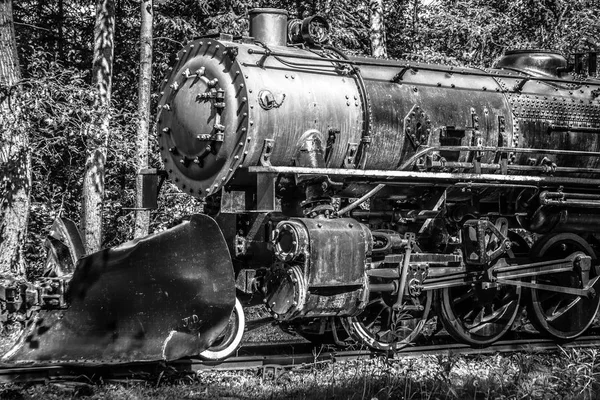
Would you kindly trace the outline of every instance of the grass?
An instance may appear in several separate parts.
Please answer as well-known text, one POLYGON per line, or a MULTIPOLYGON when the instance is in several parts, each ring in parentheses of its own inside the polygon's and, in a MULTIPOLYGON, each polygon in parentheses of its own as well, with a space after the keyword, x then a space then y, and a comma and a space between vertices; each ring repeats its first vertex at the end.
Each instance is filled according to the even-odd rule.
POLYGON ((185 375, 164 373, 146 381, 125 381, 96 384, 65 382, 20 385, 8 384, 0 386, 0 399, 49 399, 82 398, 109 400, 114 399, 362 399, 580 399, 600 399, 600 352, 595 348, 566 350, 544 354, 526 353, 486 356, 425 356, 392 360, 383 357, 327 364, 316 364, 276 370, 228 372, 204 372, 194 375, 185 375))

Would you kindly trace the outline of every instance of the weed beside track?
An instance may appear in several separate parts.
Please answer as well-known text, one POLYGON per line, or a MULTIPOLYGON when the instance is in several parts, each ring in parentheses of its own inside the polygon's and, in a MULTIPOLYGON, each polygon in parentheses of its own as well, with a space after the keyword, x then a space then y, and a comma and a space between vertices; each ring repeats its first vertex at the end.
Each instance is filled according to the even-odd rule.
POLYGON ((316 363, 278 370, 206 371, 185 374, 164 372, 141 381, 128 379, 91 384, 85 381, 50 381, 43 384, 5 384, 0 386, 0 399, 40 399, 84 398, 105 400, 116 399, 376 399, 589 399, 600 398, 600 351, 596 348, 562 349, 549 353, 518 352, 505 355, 431 355, 392 359, 381 357, 324 364, 316 363))

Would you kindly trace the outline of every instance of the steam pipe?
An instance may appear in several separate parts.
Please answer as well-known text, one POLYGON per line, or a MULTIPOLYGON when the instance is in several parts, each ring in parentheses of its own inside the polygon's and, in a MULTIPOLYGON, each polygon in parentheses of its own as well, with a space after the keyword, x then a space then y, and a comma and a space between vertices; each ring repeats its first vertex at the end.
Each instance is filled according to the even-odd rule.
POLYGON ((397 290, 397 285, 394 281, 389 283, 375 284, 370 283, 369 286, 369 291, 374 292, 393 292, 397 290))

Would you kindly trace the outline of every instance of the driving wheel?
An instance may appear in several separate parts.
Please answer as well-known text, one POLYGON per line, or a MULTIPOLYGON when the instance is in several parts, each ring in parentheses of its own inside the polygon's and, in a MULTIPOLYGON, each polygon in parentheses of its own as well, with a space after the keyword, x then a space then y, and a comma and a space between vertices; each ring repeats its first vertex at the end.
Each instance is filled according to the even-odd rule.
POLYGON ((418 337, 426 323, 432 303, 432 291, 422 291, 418 297, 405 297, 403 307, 397 311, 392 307, 397 300, 396 294, 372 293, 369 301, 363 312, 355 317, 346 318, 346 328, 353 339, 370 347, 377 350, 388 351, 398 350, 414 341, 418 337))
MULTIPOLYGON (((600 305, 600 297, 596 294, 600 288, 597 280, 593 287, 596 291, 588 296, 582 296, 539 289, 531 289, 531 297, 528 307, 528 316, 533 325, 541 332, 551 337, 561 340, 570 340, 580 335, 592 324, 600 305)), ((591 256, 595 265, 596 256, 593 250, 585 240, 576 234, 568 233, 561 233, 545 236, 533 246, 531 253, 532 258, 545 259, 562 259, 570 256, 577 252, 591 256)), ((533 276, 530 282, 535 283, 581 289, 583 285, 580 272, 576 270, 548 275, 533 276)), ((594 265, 591 267, 589 279, 591 280, 596 277, 594 265)))
MULTIPOLYGON (((437 298, 438 313, 443 325, 450 335, 458 341, 477 347, 487 346, 501 338, 510 328, 518 314, 521 295, 521 287, 512 285, 504 285, 487 282, 474 282, 474 283, 456 287, 450 287, 439 290, 437 298)), ((526 241, 514 232, 508 232, 508 237, 511 241, 513 253, 520 255, 528 249, 526 241)))
POLYGON ((440 318, 444 326, 450 335, 457 340, 475 346, 486 346, 498 340, 508 331, 518 313, 521 294, 521 288, 513 285, 492 285, 488 287, 483 283, 476 283, 471 285, 447 288, 440 290, 438 301, 440 318))

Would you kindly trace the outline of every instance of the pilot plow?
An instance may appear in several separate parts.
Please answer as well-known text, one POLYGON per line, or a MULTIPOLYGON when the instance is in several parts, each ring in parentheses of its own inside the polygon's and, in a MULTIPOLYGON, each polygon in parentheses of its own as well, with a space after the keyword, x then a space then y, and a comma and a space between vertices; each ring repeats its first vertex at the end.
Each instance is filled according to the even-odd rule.
POLYGON ((199 355, 218 339, 229 323, 236 300, 232 262, 223 236, 215 221, 205 215, 195 215, 188 220, 168 230, 126 243, 118 247, 100 251, 80 259, 71 275, 40 278, 35 284, 22 284, 4 289, 4 307, 13 312, 28 310, 30 315, 23 333, 17 342, 1 359, 6 363, 27 361, 78 362, 122 362, 168 360, 199 355))

